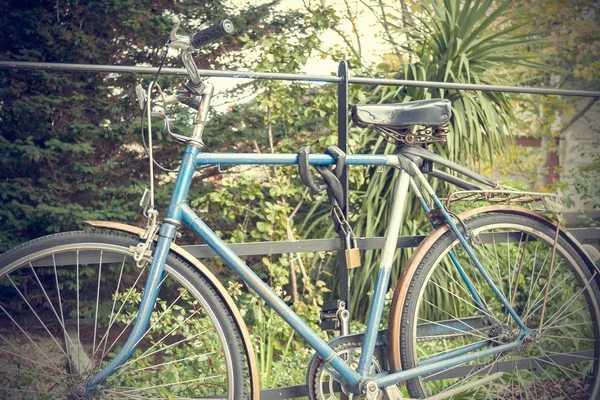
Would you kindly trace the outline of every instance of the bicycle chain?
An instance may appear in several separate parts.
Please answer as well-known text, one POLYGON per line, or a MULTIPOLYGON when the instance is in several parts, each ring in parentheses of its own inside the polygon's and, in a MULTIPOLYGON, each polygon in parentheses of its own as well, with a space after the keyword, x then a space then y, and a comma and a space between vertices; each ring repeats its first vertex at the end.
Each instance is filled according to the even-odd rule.
MULTIPOLYGON (((426 336, 417 338, 417 343, 422 343, 436 340, 444 339, 457 338, 455 337, 463 336, 463 334, 459 333, 455 333, 457 334, 440 335, 432 336, 426 336)), ((483 332, 488 331, 493 327, 489 326, 491 327, 486 327, 486 329, 479 329, 478 332, 483 332)))
MULTIPOLYGON (((309 387, 311 393, 311 397, 317 400, 327 400, 320 394, 322 390, 318 390, 321 383, 320 380, 321 375, 324 371, 326 365, 323 361, 322 357, 318 357, 314 362, 317 363, 317 367, 313 376, 313 383, 309 387)), ((350 349, 361 350, 362 343, 358 342, 350 342, 346 343, 342 343, 336 346, 332 347, 336 354, 346 351, 350 349)), ((455 335, 442 335, 444 336, 426 337, 418 338, 416 343, 420 343, 454 337, 455 335)), ((502 357, 509 352, 502 352, 494 359, 480 365, 473 372, 473 374, 483 369, 496 362, 497 358, 502 357)), ((386 342, 376 342, 376 348, 383 346, 386 342)), ((442 389, 432 394, 432 396, 440 393, 447 389, 442 389)), ((379 360, 374 354, 374 358, 380 363, 384 360, 379 360)), ((356 397, 356 400, 363 399, 362 395, 361 397, 356 397)), ((489 326, 488 330, 492 328, 489 326)))
MULTIPOLYGON (((493 359, 477 366, 477 368, 473 368, 469 375, 462 380, 467 379, 473 376, 478 372, 488 367, 496 362, 500 358, 504 356, 510 352, 501 352, 493 359)), ((443 339, 460 336, 461 335, 441 335, 439 336, 422 337, 417 339, 417 343, 421 343, 430 341, 443 339)), ((435 396, 443 392, 449 388, 443 388, 429 395, 431 396, 435 396)), ((492 329, 492 325, 486 329, 488 331, 492 329)))

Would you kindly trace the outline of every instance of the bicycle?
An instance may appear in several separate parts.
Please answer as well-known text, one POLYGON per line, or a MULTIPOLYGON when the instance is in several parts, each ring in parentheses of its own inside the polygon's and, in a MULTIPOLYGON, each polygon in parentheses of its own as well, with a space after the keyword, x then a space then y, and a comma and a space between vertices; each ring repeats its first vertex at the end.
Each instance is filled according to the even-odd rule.
MULTIPOLYGON (((9 398, 60 398, 80 399, 98 397, 259 399, 258 371, 247 327, 229 294, 210 271, 173 241, 182 222, 201 238, 317 352, 306 370, 310 399, 337 399, 341 390, 353 399, 452 398, 507 398, 600 397, 599 363, 600 355, 600 278, 596 266, 576 240, 556 223, 536 211, 508 204, 548 201, 552 195, 515 192, 426 150, 427 144, 444 141, 451 110, 448 100, 432 100, 399 104, 354 106, 351 116, 357 125, 376 129, 400 148, 395 155, 359 154, 250 154, 202 153, 202 135, 212 96, 212 86, 202 82, 191 53, 196 49, 233 31, 228 20, 190 36, 176 34, 180 23, 176 19, 169 45, 179 50, 189 77, 185 90, 173 98, 198 109, 191 137, 173 134, 164 115, 152 115, 150 106, 151 83, 145 100, 149 129, 151 116, 162 117, 172 138, 186 145, 174 192, 162 223, 158 224, 151 191, 142 202, 149 223, 146 229, 111 222, 89 221, 90 225, 110 232, 86 231, 50 235, 24 244, 0 255, 1 350, 4 362, 0 367, 0 393, 9 398), (306 171, 311 164, 326 176, 334 199, 335 176, 347 165, 391 166, 398 170, 394 201, 365 334, 343 334, 326 343, 277 296, 185 203, 192 176, 198 165, 241 164, 298 164, 308 185, 314 185, 306 171), (413 254, 404 269, 392 301, 387 330, 379 330, 392 261, 409 189, 415 193, 434 229, 413 254), (444 205, 424 176, 430 175, 463 189, 449 196, 444 205), (449 210, 455 200, 500 202, 455 214, 449 210), (470 178, 475 184, 433 168, 436 163, 470 178), (441 305, 434 301, 442 292, 454 298, 450 305, 441 305), (412 125, 428 126, 432 131, 414 134, 412 125), (448 290, 440 283, 451 282, 448 290)), ((348 251, 354 247, 352 232, 348 224, 348 251)), ((336 317, 348 318, 342 308, 336 317)))

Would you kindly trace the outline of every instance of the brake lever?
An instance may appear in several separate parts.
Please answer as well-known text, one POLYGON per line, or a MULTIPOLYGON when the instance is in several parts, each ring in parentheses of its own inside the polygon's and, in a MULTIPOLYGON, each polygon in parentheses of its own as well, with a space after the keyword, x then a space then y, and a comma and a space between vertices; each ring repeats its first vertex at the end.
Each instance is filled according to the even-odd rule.
POLYGON ((182 35, 176 34, 180 26, 180 19, 176 16, 172 16, 171 21, 175 24, 170 33, 171 48, 176 48, 184 50, 192 50, 190 37, 186 35, 182 35))
POLYGON ((175 133, 171 131, 170 126, 169 120, 166 114, 162 112, 152 112, 151 117, 155 118, 159 118, 164 120, 165 128, 168 134, 175 140, 183 144, 194 144, 203 147, 204 143, 200 140, 175 133))
POLYGON ((138 84, 135 88, 135 92, 137 97, 140 108, 141 109, 143 110, 146 102, 146 93, 141 84, 138 84))

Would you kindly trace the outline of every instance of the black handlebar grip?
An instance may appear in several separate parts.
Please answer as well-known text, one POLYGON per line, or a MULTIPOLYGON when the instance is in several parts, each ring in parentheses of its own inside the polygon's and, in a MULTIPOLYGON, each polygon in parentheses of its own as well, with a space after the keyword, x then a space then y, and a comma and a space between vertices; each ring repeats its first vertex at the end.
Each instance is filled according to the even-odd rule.
POLYGON ((196 49, 198 49, 209 43, 213 41, 221 38, 233 32, 234 28, 233 24, 230 20, 226 19, 221 22, 217 24, 211 26, 205 29, 194 34, 191 39, 191 45, 196 49))

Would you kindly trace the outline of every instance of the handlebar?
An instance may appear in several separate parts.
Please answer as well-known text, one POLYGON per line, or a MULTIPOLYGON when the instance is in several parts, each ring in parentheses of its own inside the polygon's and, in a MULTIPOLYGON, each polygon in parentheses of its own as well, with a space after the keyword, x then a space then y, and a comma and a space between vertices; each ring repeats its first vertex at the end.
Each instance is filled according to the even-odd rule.
POLYGON ((172 29, 170 35, 170 45, 172 48, 181 49, 181 58, 190 78, 191 82, 195 85, 200 85, 200 77, 194 60, 192 55, 193 51, 213 41, 221 38, 233 32, 234 27, 232 22, 226 19, 219 23, 202 30, 191 36, 187 35, 179 35, 177 32, 180 26, 180 21, 177 16, 173 16, 172 20, 175 25, 172 29))
MULTIPOLYGON (((149 116, 159 117, 165 120, 168 133, 179 142, 200 147, 204 145, 202 141, 202 134, 206 123, 214 87, 209 83, 203 83, 192 55, 193 51, 213 41, 221 38, 233 32, 234 27, 232 22, 227 19, 200 31, 191 36, 177 34, 181 22, 177 16, 173 16, 172 20, 174 24, 170 34, 170 47, 181 50, 181 58, 190 80, 183 83, 186 89, 164 99, 166 104, 181 102, 198 110, 193 125, 192 135, 188 137, 175 134, 169 130, 168 120, 164 114, 151 113, 149 116)), ((148 94, 148 109, 150 113, 150 98, 148 94)))
POLYGON ((177 48, 186 51, 193 51, 193 49, 198 49, 211 42, 221 38, 233 32, 234 28, 233 24, 230 20, 226 19, 217 24, 213 25, 190 36, 188 35, 179 35, 177 32, 180 26, 180 21, 177 16, 173 16, 172 20, 175 25, 170 32, 171 48, 177 48))
POLYGON ((194 34, 191 38, 190 44, 196 49, 198 49, 207 44, 213 41, 221 38, 227 35, 232 33, 234 28, 233 24, 230 20, 226 19, 221 22, 217 24, 213 25, 194 34))

